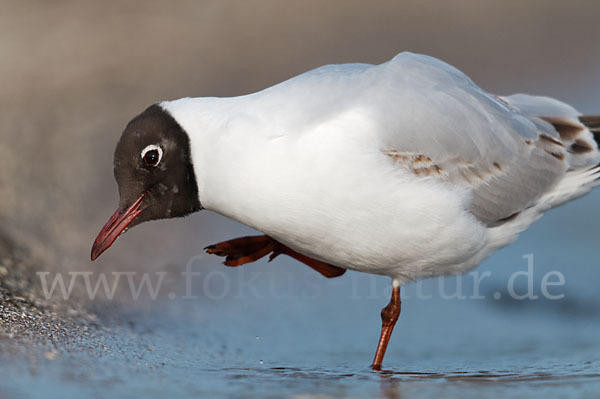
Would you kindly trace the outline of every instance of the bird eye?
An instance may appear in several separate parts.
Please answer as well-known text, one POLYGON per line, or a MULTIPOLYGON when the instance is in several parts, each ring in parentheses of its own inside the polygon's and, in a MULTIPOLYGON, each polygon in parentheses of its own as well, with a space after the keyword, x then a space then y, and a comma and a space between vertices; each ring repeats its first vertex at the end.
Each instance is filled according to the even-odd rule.
POLYGON ((159 164, 162 158, 163 152, 159 146, 155 145, 149 145, 142 151, 141 156, 146 165, 155 167, 159 164))

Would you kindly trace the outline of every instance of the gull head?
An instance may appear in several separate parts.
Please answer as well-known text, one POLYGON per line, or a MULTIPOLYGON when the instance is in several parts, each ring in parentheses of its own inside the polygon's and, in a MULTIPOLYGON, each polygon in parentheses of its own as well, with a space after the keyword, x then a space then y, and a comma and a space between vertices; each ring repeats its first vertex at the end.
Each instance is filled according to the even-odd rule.
POLYGON ((118 208, 101 230, 92 246, 91 259, 95 260, 102 253, 126 230, 145 221, 185 216, 201 209, 192 161, 189 138, 187 134, 170 114, 156 103, 130 121, 117 144, 114 156, 114 175, 118 185, 120 199, 118 208))

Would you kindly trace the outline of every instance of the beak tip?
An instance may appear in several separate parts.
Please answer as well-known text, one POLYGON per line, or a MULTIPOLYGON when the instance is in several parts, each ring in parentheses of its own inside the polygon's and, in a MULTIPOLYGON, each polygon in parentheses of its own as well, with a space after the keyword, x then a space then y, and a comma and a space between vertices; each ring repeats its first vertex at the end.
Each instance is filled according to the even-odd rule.
POLYGON ((95 261, 101 254, 104 251, 99 250, 99 249, 96 244, 92 248, 90 256, 91 261, 95 261))
POLYGON ((140 196, 131 206, 124 211, 121 211, 118 207, 117 209, 104 226, 98 235, 92 247, 90 257, 91 261, 95 260, 106 250, 110 247, 113 243, 128 227, 142 211, 139 208, 147 192, 143 192, 140 196))

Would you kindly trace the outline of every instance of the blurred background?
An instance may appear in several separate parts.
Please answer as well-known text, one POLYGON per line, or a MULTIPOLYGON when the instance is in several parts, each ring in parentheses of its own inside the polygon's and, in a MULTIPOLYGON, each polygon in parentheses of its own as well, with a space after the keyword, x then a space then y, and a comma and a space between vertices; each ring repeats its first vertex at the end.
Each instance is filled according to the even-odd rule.
MULTIPOLYGON (((386 356, 386 367, 404 373, 384 379, 367 371, 379 332, 379 311, 389 300, 388 279, 351 273, 329 281, 290 259, 260 262, 237 269, 222 268, 219 258, 201 257, 203 246, 253 232, 219 215, 203 212, 184 219, 148 223, 133 229, 92 265, 88 255, 95 236, 117 206, 118 194, 111 170, 114 147, 127 122, 154 102, 188 96, 234 96, 251 93, 323 64, 351 62, 381 63, 406 50, 433 55, 461 69, 483 88, 497 94, 526 93, 553 96, 588 114, 600 114, 600 3, 593 1, 329 1, 106 1, 0 1, 0 298, 0 357, 11 358, 13 367, 0 366, 7 379, 0 380, 0 396, 12 397, 80 394, 105 390, 156 394, 235 394, 264 397, 267 389, 275 397, 418 397, 435 393, 498 394, 511 373, 524 380, 516 392, 528 396, 599 391, 600 282, 598 192, 547 214, 514 244, 486 261, 477 271, 492 273, 480 286, 484 300, 443 299, 439 292, 440 283, 449 294, 461 283, 467 296, 472 294, 471 278, 450 278, 406 286, 403 312, 386 356), (42 299, 37 271, 54 273, 127 271, 168 273, 158 300, 132 300, 127 286, 120 286, 116 298, 86 301, 82 284, 76 284, 71 301, 42 299), (536 294, 545 273, 558 269, 565 277, 562 300, 510 301, 505 293, 510 274, 528 267, 523 255, 534 254, 536 294), (185 284, 180 275, 192 258, 201 274, 194 283, 195 300, 180 300, 185 284), (543 375, 561 382, 561 391, 549 390, 543 375), (416 299, 418 292, 433 294, 431 299, 416 299), (73 372, 74 362, 88 366, 73 372), (416 378, 421 373, 431 373, 431 379, 416 378), (50 331, 62 331, 59 340, 50 331)), ((520 293, 528 287, 520 280, 520 293)))

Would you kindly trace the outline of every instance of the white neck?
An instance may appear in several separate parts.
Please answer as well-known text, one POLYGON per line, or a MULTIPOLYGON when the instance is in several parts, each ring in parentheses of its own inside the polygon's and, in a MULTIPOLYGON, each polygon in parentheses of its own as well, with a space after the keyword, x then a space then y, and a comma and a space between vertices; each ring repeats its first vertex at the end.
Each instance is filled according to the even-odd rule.
MULTIPOLYGON (((272 140, 277 135, 269 124, 261 123, 263 119, 255 112, 251 95, 231 98, 186 98, 161 103, 161 107, 169 112, 189 135, 193 165, 197 181, 200 201, 203 207, 221 214, 257 229, 267 230, 270 223, 267 216, 256 220, 255 216, 264 214, 269 206, 269 200, 275 200, 275 193, 270 190, 277 190, 277 184, 273 184, 269 171, 279 169, 283 163, 282 151, 273 151, 278 144, 276 140, 272 140)), ((279 225, 274 219, 273 224, 279 225)))

